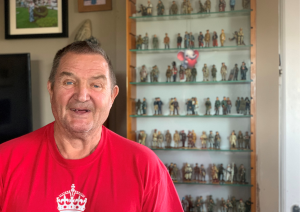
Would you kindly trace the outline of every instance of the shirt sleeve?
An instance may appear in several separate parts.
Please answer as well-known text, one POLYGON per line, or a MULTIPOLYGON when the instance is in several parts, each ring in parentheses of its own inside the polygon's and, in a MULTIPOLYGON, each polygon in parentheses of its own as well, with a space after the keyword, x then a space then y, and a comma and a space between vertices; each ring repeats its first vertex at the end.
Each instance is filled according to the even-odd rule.
POLYGON ((167 171, 166 170, 162 170, 160 181, 157 182, 148 193, 144 195, 143 201, 143 205, 142 212, 183 212, 183 209, 181 203, 174 185, 167 171))

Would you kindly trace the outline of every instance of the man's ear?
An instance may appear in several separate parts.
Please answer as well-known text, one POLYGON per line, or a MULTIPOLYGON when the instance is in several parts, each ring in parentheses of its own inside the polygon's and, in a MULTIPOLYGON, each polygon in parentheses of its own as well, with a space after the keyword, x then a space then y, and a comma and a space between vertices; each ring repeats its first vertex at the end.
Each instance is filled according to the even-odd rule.
POLYGON ((119 92, 119 88, 116 84, 112 90, 111 99, 111 107, 113 103, 119 92))
POLYGON ((50 101, 52 98, 53 94, 52 85, 50 81, 48 81, 47 84, 47 89, 49 93, 50 97, 50 101))

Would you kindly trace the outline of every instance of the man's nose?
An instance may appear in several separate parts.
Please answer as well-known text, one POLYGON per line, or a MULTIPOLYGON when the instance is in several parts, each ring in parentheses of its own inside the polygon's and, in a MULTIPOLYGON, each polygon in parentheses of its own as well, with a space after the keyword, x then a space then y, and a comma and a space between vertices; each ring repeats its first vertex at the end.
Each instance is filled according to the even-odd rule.
POLYGON ((80 83, 79 86, 77 86, 75 97, 77 101, 81 102, 85 102, 89 100, 90 100, 89 88, 88 87, 85 83, 80 83))

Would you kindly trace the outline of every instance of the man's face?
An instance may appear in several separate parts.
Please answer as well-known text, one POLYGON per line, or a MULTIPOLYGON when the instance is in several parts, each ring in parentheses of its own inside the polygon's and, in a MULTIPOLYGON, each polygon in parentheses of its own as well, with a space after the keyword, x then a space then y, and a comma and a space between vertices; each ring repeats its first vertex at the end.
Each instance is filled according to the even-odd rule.
POLYGON ((115 98, 118 93, 119 89, 116 85, 112 90, 111 85, 111 80, 109 74, 109 68, 107 63, 101 55, 93 54, 83 54, 67 53, 61 60, 56 74, 53 89, 51 89, 51 83, 48 81, 48 89, 50 96, 52 111, 58 126, 66 129, 72 133, 87 133, 100 128, 107 118, 111 107, 115 98))

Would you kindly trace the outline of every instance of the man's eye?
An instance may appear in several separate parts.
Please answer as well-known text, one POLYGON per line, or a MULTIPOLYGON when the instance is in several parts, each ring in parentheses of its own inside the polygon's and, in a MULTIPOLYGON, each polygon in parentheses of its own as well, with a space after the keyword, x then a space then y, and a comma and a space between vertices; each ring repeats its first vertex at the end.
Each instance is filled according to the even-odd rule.
POLYGON ((68 81, 64 84, 69 85, 73 85, 74 83, 70 81, 68 81))
POLYGON ((100 88, 102 86, 94 84, 93 87, 96 88, 100 88))

